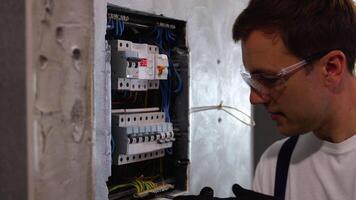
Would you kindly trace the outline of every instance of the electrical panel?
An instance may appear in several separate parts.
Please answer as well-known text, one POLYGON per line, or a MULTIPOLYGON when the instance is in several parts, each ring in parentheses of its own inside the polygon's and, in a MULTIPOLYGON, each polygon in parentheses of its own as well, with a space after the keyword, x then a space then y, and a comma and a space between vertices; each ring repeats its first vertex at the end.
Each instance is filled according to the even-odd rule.
POLYGON ((109 6, 107 12, 107 22, 106 39, 111 49, 111 93, 112 121, 111 125, 112 135, 112 173, 107 183, 109 191, 109 199, 153 198, 162 195, 171 195, 187 189, 188 147, 189 136, 188 129, 188 76, 188 50, 186 46, 185 33, 186 22, 152 14, 136 11, 114 6, 109 6))

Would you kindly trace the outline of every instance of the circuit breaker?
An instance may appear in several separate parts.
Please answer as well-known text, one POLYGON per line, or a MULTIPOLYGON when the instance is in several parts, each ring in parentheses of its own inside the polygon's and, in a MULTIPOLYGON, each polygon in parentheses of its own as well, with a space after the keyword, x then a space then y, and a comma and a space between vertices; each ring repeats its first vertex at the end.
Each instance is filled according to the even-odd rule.
POLYGON ((185 39, 185 32, 186 22, 152 14, 135 11, 119 7, 109 6, 107 12, 107 30, 106 37, 111 49, 111 115, 112 121, 111 125, 112 139, 111 143, 112 165, 112 174, 108 181, 109 199, 151 198, 163 195, 170 195, 187 189, 188 147, 189 136, 188 127, 188 83, 188 50, 185 39))

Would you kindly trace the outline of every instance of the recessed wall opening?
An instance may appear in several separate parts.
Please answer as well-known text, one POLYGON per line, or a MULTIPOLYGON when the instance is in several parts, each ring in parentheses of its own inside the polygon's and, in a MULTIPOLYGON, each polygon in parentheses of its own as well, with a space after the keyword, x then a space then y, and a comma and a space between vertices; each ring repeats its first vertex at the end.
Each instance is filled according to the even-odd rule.
POLYGON ((110 47, 111 81, 111 126, 112 138, 111 142, 112 160, 112 173, 107 183, 109 190, 109 199, 150 198, 163 194, 167 195, 187 190, 187 168, 189 164, 188 148, 189 130, 189 120, 188 116, 189 100, 188 81, 189 65, 188 48, 186 44, 186 22, 161 16, 110 5, 107 9, 107 28, 105 38, 110 47))

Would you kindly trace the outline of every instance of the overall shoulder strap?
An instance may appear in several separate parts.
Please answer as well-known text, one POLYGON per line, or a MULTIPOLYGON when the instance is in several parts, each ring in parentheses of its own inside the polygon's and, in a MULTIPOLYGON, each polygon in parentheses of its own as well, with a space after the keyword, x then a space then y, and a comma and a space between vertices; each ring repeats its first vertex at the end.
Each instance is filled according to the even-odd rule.
POLYGON ((288 175, 289 165, 291 157, 299 136, 291 136, 287 141, 286 140, 282 146, 278 155, 275 178, 274 192, 274 196, 278 198, 280 200, 284 200, 285 198, 285 194, 288 175))

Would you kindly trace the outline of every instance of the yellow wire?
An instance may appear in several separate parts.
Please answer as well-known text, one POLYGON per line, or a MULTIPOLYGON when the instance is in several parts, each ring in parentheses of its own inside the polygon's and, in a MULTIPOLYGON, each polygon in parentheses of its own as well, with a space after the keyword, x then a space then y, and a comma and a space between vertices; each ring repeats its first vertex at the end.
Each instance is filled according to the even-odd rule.
POLYGON ((137 179, 130 183, 117 185, 110 188, 109 191, 110 192, 111 192, 117 189, 126 187, 133 186, 136 190, 137 194, 138 193, 142 192, 146 190, 150 190, 156 188, 157 186, 157 184, 152 181, 148 180, 149 181, 139 180, 143 178, 144 177, 141 177, 137 179))
POLYGON ((138 185, 134 183, 130 183, 131 185, 131 186, 135 187, 137 193, 138 189, 139 191, 138 185))
POLYGON ((143 181, 136 180, 136 181, 140 188, 139 192, 141 192, 145 190, 144 185, 142 182, 143 181))
POLYGON ((130 184, 120 184, 122 185, 117 185, 110 188, 109 191, 110 192, 111 192, 117 189, 127 187, 132 185, 130 184))
POLYGON ((150 181, 148 181, 148 183, 151 187, 153 189, 157 187, 157 186, 154 182, 150 181))

